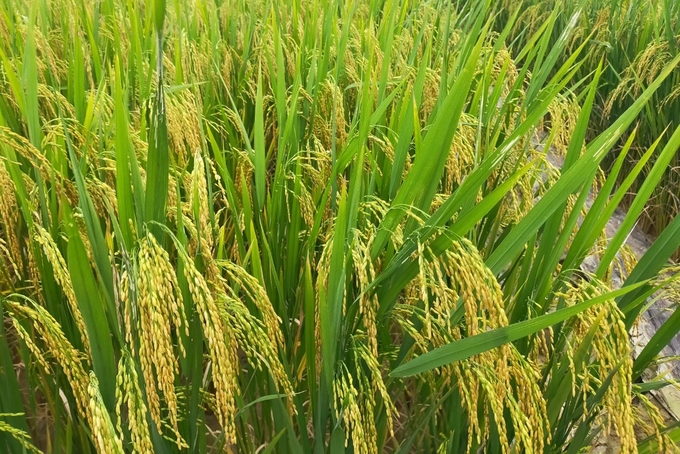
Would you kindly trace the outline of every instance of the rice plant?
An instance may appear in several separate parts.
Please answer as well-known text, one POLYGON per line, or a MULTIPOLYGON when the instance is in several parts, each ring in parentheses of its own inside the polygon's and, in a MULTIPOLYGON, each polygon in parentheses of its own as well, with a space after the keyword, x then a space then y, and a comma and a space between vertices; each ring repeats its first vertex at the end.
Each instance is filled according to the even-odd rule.
MULTIPOLYGON (((590 128, 593 134, 602 132, 635 101, 637 97, 657 76, 670 61, 677 56, 680 49, 680 3, 668 0, 658 1, 634 0, 586 0, 579 2, 568 2, 548 0, 537 0, 522 3, 522 11, 510 36, 511 48, 517 53, 530 41, 533 31, 541 27, 550 16, 556 16, 552 32, 554 41, 566 29, 573 14, 580 8, 581 12, 566 49, 577 47, 586 42, 586 61, 575 79, 583 78, 602 60, 605 64, 599 86, 590 128)), ((654 95, 641 116, 635 121, 636 135, 628 157, 624 162, 624 174, 635 166, 641 157, 657 139, 668 140, 673 131, 680 123, 680 70, 675 69, 654 95)), ((658 235, 670 222, 680 210, 680 205, 677 195, 680 182, 680 162, 676 155, 671 161, 660 184, 655 189, 640 220, 640 224, 653 235, 658 235)), ((497 1, 497 27, 503 28, 508 16, 521 7, 519 2, 497 1)), ((638 190, 651 168, 649 164, 642 172, 643 176, 632 187, 633 192, 638 190)), ((605 167, 610 168, 616 159, 613 154, 605 160, 605 167)), ((570 55, 566 52, 559 59, 560 63, 570 55)), ((630 206, 633 196, 628 196, 625 203, 630 206)), ((623 140, 617 148, 623 146, 623 140)))
POLYGON ((632 169, 623 171, 633 140, 625 135, 674 73, 680 58, 668 60, 631 104, 598 135, 589 129, 605 67, 592 62, 585 43, 574 45, 578 11, 556 41, 553 32, 561 15, 548 16, 519 51, 508 46, 519 22, 517 9, 498 30, 490 1, 465 9, 449 2, 289 0, 280 4, 264 1, 4 0, 0 1, 0 237, 2 330, 0 336, 0 449, 4 452, 126 453, 221 452, 337 453, 580 452, 602 435, 617 439, 620 452, 675 452, 679 435, 636 381, 676 332, 677 311, 639 358, 632 358, 629 333, 651 295, 675 289, 677 269, 666 264, 680 242, 680 216, 674 219, 640 260, 626 253, 625 241, 640 213, 632 209, 614 239, 603 241, 606 224, 647 164, 653 164, 635 205, 646 205, 680 143, 680 129, 652 146, 632 169), (627 140, 608 176, 599 166, 623 138, 627 140), (586 258, 599 262, 595 273, 582 269, 586 258))

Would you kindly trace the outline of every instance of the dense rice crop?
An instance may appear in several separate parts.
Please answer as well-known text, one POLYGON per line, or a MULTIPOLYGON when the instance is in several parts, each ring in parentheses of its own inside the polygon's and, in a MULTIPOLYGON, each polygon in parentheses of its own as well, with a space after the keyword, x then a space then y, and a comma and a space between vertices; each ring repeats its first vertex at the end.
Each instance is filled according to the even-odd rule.
POLYGON ((522 48, 510 45, 523 16, 515 9, 498 27, 497 5, 462 6, 448 2, 288 0, 284 3, 258 1, 4 0, 0 2, 0 284, 3 322, 0 342, 0 450, 79 453, 264 452, 298 453, 457 452, 580 452, 602 434, 615 439, 620 452, 675 452, 680 433, 664 419, 647 392, 666 382, 639 383, 639 378, 677 331, 678 310, 635 360, 628 335, 651 295, 675 289, 677 269, 666 264, 680 243, 680 216, 673 219, 644 256, 635 258, 624 243, 680 144, 679 128, 623 169, 635 137, 626 135, 678 66, 679 57, 665 62, 630 104, 598 134, 589 128, 605 69, 575 37, 579 15, 573 15, 555 40, 558 13, 526 33, 522 48), (644 183, 617 234, 609 241, 603 236, 607 222, 647 165, 644 183), (599 166, 611 152, 616 158, 608 175, 599 166), (594 273, 581 269, 585 260, 597 261, 594 273))
MULTIPOLYGON (((567 27, 573 27, 567 49, 557 61, 563 62, 569 56, 569 50, 585 43, 586 62, 576 74, 576 81, 586 77, 601 60, 604 64, 589 128, 594 133, 599 133, 605 129, 634 102, 637 97, 658 75, 668 63, 680 53, 680 2, 669 0, 589 0, 578 2, 566 2, 550 0, 531 0, 526 2, 502 1, 498 9, 496 28, 503 28, 508 17, 518 8, 523 8, 508 41, 513 49, 521 50, 531 38, 533 32, 543 25, 551 15, 556 15, 552 32, 554 41, 567 27), (580 13, 575 24, 570 25, 570 20, 576 12, 580 13)), ((634 124, 636 133, 629 155, 623 165, 623 174, 635 166, 643 154, 660 138, 667 141, 680 121, 680 70, 676 68, 659 88, 634 124)), ((659 234, 680 211, 680 159, 677 155, 672 158, 660 184, 654 190, 640 219, 640 225, 653 234, 659 234)), ((634 195, 639 190, 644 178, 640 178, 631 188, 634 195)), ((605 169, 613 166, 614 158, 609 156, 605 161, 605 169)), ((652 167, 649 163, 642 171, 643 176, 648 174, 652 167)), ((628 196, 624 201, 629 206, 633 196, 628 196)), ((626 135, 632 132, 632 126, 626 135)))

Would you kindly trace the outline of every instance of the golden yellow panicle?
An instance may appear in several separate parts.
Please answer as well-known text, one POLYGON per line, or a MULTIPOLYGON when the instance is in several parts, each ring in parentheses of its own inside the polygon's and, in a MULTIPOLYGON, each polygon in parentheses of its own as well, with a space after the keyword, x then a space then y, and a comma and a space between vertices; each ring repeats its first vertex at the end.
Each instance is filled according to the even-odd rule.
POLYGON ((362 416, 362 421, 365 438, 366 452, 370 454, 378 454, 378 435, 374 416, 376 404, 376 399, 373 388, 368 377, 359 372, 359 405, 362 416))
POLYGON ((34 328, 43 340, 48 350, 65 372, 72 389, 81 414, 89 420, 89 412, 87 388, 89 381, 81 363, 83 359, 82 354, 75 349, 66 338, 56 320, 43 308, 35 303, 32 308, 13 302, 8 302, 10 317, 15 318, 18 313, 32 320, 34 328))
POLYGON ((234 421, 236 410, 235 397, 238 389, 237 374, 238 363, 235 338, 228 325, 224 323, 221 311, 213 297, 207 281, 196 268, 194 262, 183 249, 179 248, 179 252, 184 263, 184 272, 195 307, 201 321, 204 336, 207 342, 212 366, 212 377, 215 388, 215 410, 218 421, 224 430, 226 440, 231 443, 236 443, 236 429, 234 421))
POLYGON ((359 392, 354 385, 354 379, 343 363, 340 371, 333 382, 334 406, 336 413, 336 419, 344 421, 346 435, 345 446, 348 447, 350 436, 352 440, 355 452, 362 454, 372 454, 376 452, 375 445, 376 440, 368 437, 366 433, 361 409, 359 392))
POLYGON ((118 367, 116 394, 116 402, 117 428, 119 433, 123 433, 121 423, 124 418, 122 410, 123 402, 127 408, 126 418, 128 428, 130 432, 133 451, 140 454, 153 454, 153 447, 146 418, 147 413, 147 409, 140 386, 135 364, 129 352, 125 348, 121 356, 118 367))
POLYGON ((170 424, 175 434, 177 446, 186 446, 178 430, 178 407, 174 384, 178 366, 174 351, 172 334, 173 329, 179 341, 180 352, 184 355, 180 329, 183 325, 186 331, 188 326, 181 303, 182 300, 176 275, 167 253, 157 242, 154 236, 149 233, 141 242, 138 257, 138 265, 136 285, 137 295, 136 302, 137 306, 139 335, 139 354, 151 416, 161 431, 161 409, 158 389, 163 394, 168 409, 170 424))
POLYGON ((122 444, 120 439, 116 433, 108 412, 102 399, 99 389, 98 381, 93 371, 89 373, 89 384, 87 388, 89 409, 91 416, 91 421, 92 437, 98 452, 101 454, 124 454, 122 444))
POLYGON ((27 253, 28 258, 27 262, 28 277, 33 286, 33 297, 39 302, 44 305, 44 293, 40 291, 42 283, 42 277, 38 268, 37 260, 36 256, 37 250, 32 247, 30 238, 26 237, 24 240, 24 248, 27 253))
MULTIPOLYGON (((123 314, 123 323, 125 335, 125 339, 127 344, 131 350, 133 358, 136 356, 136 351, 134 335, 136 325, 133 321, 133 311, 131 299, 130 278, 127 269, 124 269, 120 275, 118 282, 118 295, 119 303, 122 308, 123 314)), ((137 316, 135 314, 135 321, 137 316)))
POLYGON ((51 374, 51 368, 40 349, 35 343, 32 337, 16 319, 12 317, 11 318, 13 326, 19 337, 23 340, 34 359, 37 361, 47 374, 51 374))
MULTIPOLYGON (((13 426, 5 422, 0 419, 0 432, 9 434, 18 441, 26 450, 26 451, 38 454, 43 454, 40 450, 31 443, 31 437, 28 433, 13 426)), ((0 413, 0 418, 4 417, 13 416, 19 416, 23 415, 21 414, 0 413)))
POLYGON ((456 186, 461 184, 463 180, 473 168, 475 164, 475 148, 477 129, 477 119, 470 115, 463 113, 453 140, 451 146, 449 154, 446 161, 443 184, 444 194, 451 194, 456 186))
POLYGON ((621 101, 629 96, 638 97, 648 85, 653 82, 660 73, 672 59, 672 54, 670 50, 668 41, 664 40, 658 40, 648 46, 635 56, 634 61, 622 72, 620 82, 616 87, 609 95, 602 114, 604 118, 610 116, 613 108, 617 102, 621 101))
MULTIPOLYGON (((451 373, 455 376, 463 407, 467 412, 470 424, 468 432, 468 446, 472 446, 474 441, 481 443, 490 436, 488 428, 492 418, 497 425, 501 451, 505 453, 511 453, 510 441, 507 437, 508 423, 514 428, 516 448, 521 446, 529 452, 542 452, 545 438, 549 440, 545 401, 539 387, 536 366, 524 359, 512 345, 505 345, 446 367, 438 373, 445 384, 451 382, 451 373)), ((505 312, 501 288, 494 275, 486 266, 482 257, 472 243, 465 239, 459 239, 441 256, 420 264, 420 273, 412 285, 418 288, 416 302, 424 291, 429 299, 428 313, 412 312, 425 324, 429 321, 431 328, 429 334, 424 329, 419 335, 429 337, 427 341, 414 338, 419 351, 428 351, 433 346, 441 346, 461 337, 461 329, 468 337, 482 332, 507 325, 508 321, 505 312), (451 325, 450 318, 458 304, 462 304, 465 315, 461 325, 451 325)), ((428 257, 434 256, 427 246, 423 245, 421 255, 428 257)), ((401 316, 400 326, 409 327, 401 316)))
POLYGON ((13 284, 11 283, 16 279, 21 279, 18 267, 13 258, 13 255, 8 248, 5 240, 0 237, 0 264, 6 272, 1 274, 0 275, 0 286, 4 286, 4 288, 11 288, 13 284))
MULTIPOLYGON (((613 299, 589 309, 577 315, 574 320, 565 326, 565 333, 571 336, 575 345, 578 346, 587 333, 594 330, 589 349, 596 360, 592 362, 598 372, 594 376, 588 367, 584 367, 584 372, 579 382, 581 391, 585 394, 591 391, 591 381, 597 380, 597 377, 607 377, 612 371, 616 371, 602 399, 605 410, 604 421, 607 430, 612 430, 619 437, 622 453, 637 453, 637 442, 634 435, 635 422, 632 401, 632 373, 633 363, 630 340, 625 325, 625 317, 613 299)), ((608 286, 591 276, 591 281, 584 280, 570 289, 562 296, 569 305, 576 304, 607 292, 608 286)), ((588 410, 584 403, 584 410, 588 410)))
POLYGON ((185 150, 199 150, 202 144, 201 131, 199 123, 200 114, 202 107, 196 97, 191 90, 183 90, 166 95, 166 111, 168 126, 168 132, 169 146, 177 160, 177 166, 182 167, 186 164, 187 158, 185 150))
MULTIPOLYGON (((370 383, 371 387, 366 387, 365 392, 372 395, 378 395, 382 398, 386 416, 388 429, 393 437, 394 435, 394 419, 398 416, 398 412, 389 393, 381 372, 381 367, 377 357, 370 351, 370 347, 367 347, 361 344, 357 344, 355 348, 357 354, 361 359, 370 373, 370 376, 364 376, 366 383, 370 383)), ((375 401, 372 401, 372 408, 375 408, 375 401)), ((372 412, 369 412, 367 417, 372 417, 372 412)))
POLYGON ((100 454, 122 453, 122 445, 114 429, 107 411, 101 399, 96 379, 91 372, 89 377, 82 365, 83 355, 73 347, 65 336, 56 320, 43 308, 35 303, 30 307, 7 300, 8 311, 16 327, 18 323, 15 318, 20 315, 31 320, 37 333, 44 342, 47 349, 63 370, 70 385, 76 401, 78 411, 83 419, 87 421, 93 433, 93 440, 100 454))
POLYGON ((213 234, 210 221, 209 200, 206 178, 206 171, 203 159, 199 150, 194 155, 194 167, 191 178, 192 188, 192 198, 194 205, 198 207, 198 219, 195 220, 199 227, 199 234, 202 240, 204 240, 208 248, 207 254, 212 250, 213 242, 213 234))
POLYGON ((117 200, 117 194, 113 187, 102 181, 97 178, 91 177, 87 179, 88 192, 93 204, 95 211, 99 217, 106 218, 109 214, 109 207, 114 213, 118 213, 117 200))
POLYGON ((17 235, 17 230, 14 224, 19 215, 19 213, 14 184, 6 168, 4 161, 0 161, 0 221, 3 226, 3 230, 10 253, 8 257, 13 274, 18 276, 20 272, 19 270, 22 264, 21 257, 20 241, 17 235))
POLYGON ((244 350, 250 363, 258 370, 262 370, 263 365, 267 367, 271 373, 274 384, 288 396, 289 409, 294 412, 293 402, 294 390, 287 374, 278 356, 278 347, 266 333, 266 328, 262 322, 251 314, 243 303, 239 300, 223 295, 219 302, 224 306, 225 319, 230 326, 232 331, 237 338, 239 346, 244 350))
POLYGON ((557 95, 550 104, 548 108, 550 116, 550 134, 553 134, 552 146, 564 157, 570 144, 581 110, 578 101, 572 97, 564 95, 557 95))
POLYGON ((667 424, 663 417, 657 404, 651 401, 648 396, 643 393, 636 392, 635 397, 641 403, 640 408, 636 408, 635 420, 637 425, 643 432, 655 437, 659 454, 676 454, 678 446, 669 436, 668 432, 664 430, 667 424))
POLYGON ((66 263, 57 246, 49 233, 38 224, 34 224, 36 230, 35 239, 41 245, 46 256, 52 266, 55 279, 62 288, 80 335, 89 361, 91 357, 90 343, 85 323, 78 304, 66 263))
POLYGON ((319 110, 316 116, 314 124, 314 135, 318 138, 325 149, 331 150, 333 138, 335 138, 335 146, 339 149, 343 146, 347 138, 343 93, 341 89, 330 79, 326 79, 319 89, 318 97, 319 101, 319 110))
MULTIPOLYGON (((228 277, 238 283, 242 289, 257 308, 261 315, 268 337, 274 345, 284 347, 283 333, 281 329, 281 318, 277 315, 265 289, 256 278, 251 275, 242 267, 234 263, 227 261, 221 261, 217 263, 227 272, 228 277)), ((224 288, 236 298, 230 286, 224 288)))
POLYGON ((430 116, 433 112, 439 98, 439 93, 441 80, 441 76, 439 72, 431 68, 427 68, 426 71, 422 97, 422 101, 420 109, 420 118, 423 124, 427 124, 430 116))
POLYGON ((354 239, 352 253, 352 261, 361 296, 359 302, 359 311, 362 316, 361 320, 363 325, 366 330, 368 346, 374 357, 378 357, 378 334, 376 318, 379 304, 377 296, 367 291, 370 284, 376 277, 376 273, 371 259, 370 250, 370 240, 365 237, 359 229, 354 230, 354 239))

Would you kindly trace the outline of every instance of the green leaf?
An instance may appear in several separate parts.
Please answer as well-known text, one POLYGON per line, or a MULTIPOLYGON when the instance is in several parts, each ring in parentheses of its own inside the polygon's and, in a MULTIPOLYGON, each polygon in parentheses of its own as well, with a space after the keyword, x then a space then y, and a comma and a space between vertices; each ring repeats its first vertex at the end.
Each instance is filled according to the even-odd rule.
POLYGON ((23 82, 25 86, 26 93, 25 100, 25 115, 30 141, 36 148, 40 150, 42 146, 42 139, 43 135, 40 123, 40 116, 38 102, 38 75, 36 49, 34 34, 35 15, 37 10, 37 7, 32 7, 27 29, 23 65, 23 82))
POLYGON ((372 258, 376 258, 389 239, 394 229, 405 215, 404 211, 397 207, 411 205, 427 212, 442 175, 459 119, 462 113, 469 90, 472 84, 474 73, 483 44, 485 35, 485 31, 480 34, 477 42, 462 71, 455 81, 444 101, 441 109, 423 141, 422 149, 426 150, 427 154, 423 153, 418 156, 402 185, 399 189, 392 204, 395 209, 389 211, 379 228, 371 250, 372 258))
POLYGON ((255 185, 257 201, 257 206, 261 208, 264 207, 264 203, 266 186, 266 182, 265 178, 266 174, 265 149, 264 125, 263 102, 261 74, 261 68, 258 72, 256 97, 255 102, 254 142, 254 160, 253 164, 255 176, 255 185))
POLYGON ((154 0, 154 12, 155 28, 157 33, 161 34, 163 30, 164 23, 166 10, 166 0, 154 0))
POLYGON ((324 299, 320 295, 321 348, 322 356, 322 367, 327 384, 330 388, 333 381, 342 322, 342 310, 344 298, 345 278, 345 256, 347 229, 347 195, 343 192, 340 199, 338 215, 335 223, 330 268, 328 278, 328 289, 324 299))
MULTIPOLYGON (((665 266, 672 255, 680 246, 680 215, 677 215, 657 238, 652 245, 638 262, 624 283, 625 286, 647 280, 655 277, 661 269, 665 266)), ((617 301, 619 307, 626 315, 626 325, 629 330, 638 316, 642 306, 640 299, 644 297, 645 289, 641 289, 621 297, 617 301)))
POLYGON ((676 308, 668 319, 657 330, 634 362, 633 369, 633 379, 640 377, 644 371, 652 362, 655 358, 675 337, 680 330, 680 309, 676 308))
MULTIPOLYGON (((95 210, 82 173, 80 163, 77 158, 71 142, 70 135, 62 116, 62 125, 71 164, 78 191, 79 201, 79 207, 82 212, 99 277, 105 291, 105 296, 111 328, 118 339, 122 339, 116 319, 116 313, 114 299, 113 271, 109 256, 109 251, 101 227, 100 222, 95 210)), ((67 201, 62 204, 68 206, 67 201)))
MULTIPOLYGON (((165 6, 165 0, 155 0, 156 11, 157 41, 156 69, 157 73, 156 86, 156 92, 153 102, 150 121, 147 167, 146 165, 147 175, 145 203, 146 222, 152 221, 164 224, 168 191, 170 163, 164 89, 163 82, 163 49, 161 33, 165 6), (161 7, 163 14, 159 12, 161 7)), ((157 237, 161 236, 157 226, 152 226, 151 230, 157 237)))
POLYGON ((93 368, 98 380, 103 400, 110 412, 114 412, 115 398, 115 386, 116 366, 110 328, 102 299, 83 243, 76 225, 72 217, 66 219, 66 227, 69 238, 67 253, 67 260, 68 268, 78 304, 84 320, 90 342, 93 368))
POLYGON ((129 137, 127 113, 124 103, 124 93, 120 81, 121 73, 120 68, 117 64, 116 69, 115 115, 116 147, 116 189, 117 203, 121 229, 123 238, 127 246, 131 248, 133 239, 130 225, 134 220, 134 208, 131 179, 130 174, 130 153, 134 154, 131 141, 129 137))
POLYGON ((564 202, 570 194, 583 187, 586 182, 590 169, 599 164, 606 154, 610 150, 650 99, 656 90, 677 65, 680 61, 680 55, 667 65, 650 86, 640 95, 629 109, 614 122, 611 126, 588 145, 583 155, 562 176, 548 191, 534 207, 510 232, 487 260, 487 265, 495 273, 499 273, 522 249, 531 236, 537 231, 564 202))
POLYGON ((640 188, 638 190, 633 201, 628 208, 625 217, 601 258, 600 264, 595 274, 601 279, 607 271, 609 265, 616 255, 627 238, 645 207, 650 197, 667 170, 669 164, 677 152, 680 145, 680 126, 674 132, 655 161, 651 170, 645 177, 640 188))
POLYGON ((278 442, 281 438, 286 432, 287 428, 286 430, 285 428, 278 432, 278 433, 267 445, 265 449, 261 453, 264 454, 273 453, 276 446, 278 442))

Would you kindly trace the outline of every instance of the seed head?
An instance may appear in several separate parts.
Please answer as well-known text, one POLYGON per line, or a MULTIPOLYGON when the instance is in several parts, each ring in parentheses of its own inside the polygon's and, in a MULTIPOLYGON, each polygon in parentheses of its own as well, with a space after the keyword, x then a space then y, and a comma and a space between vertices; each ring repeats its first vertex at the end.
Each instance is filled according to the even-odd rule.
POLYGON ((188 325, 183 309, 180 305, 182 300, 175 272, 167 253, 157 242, 154 236, 149 233, 141 242, 138 257, 138 266, 136 284, 137 295, 136 302, 138 316, 137 325, 139 336, 139 356, 147 392, 150 414, 160 431, 162 427, 161 422, 159 391, 163 394, 168 410, 171 426, 175 434, 178 446, 186 445, 179 433, 177 399, 174 384, 178 366, 173 347, 173 330, 178 340, 180 352, 185 355, 180 330, 183 324, 188 336, 188 325))

